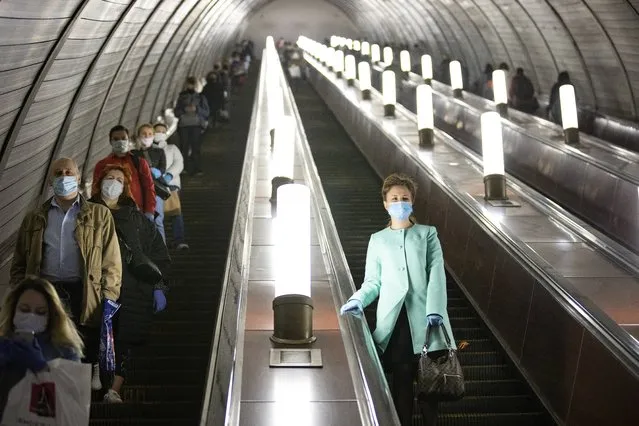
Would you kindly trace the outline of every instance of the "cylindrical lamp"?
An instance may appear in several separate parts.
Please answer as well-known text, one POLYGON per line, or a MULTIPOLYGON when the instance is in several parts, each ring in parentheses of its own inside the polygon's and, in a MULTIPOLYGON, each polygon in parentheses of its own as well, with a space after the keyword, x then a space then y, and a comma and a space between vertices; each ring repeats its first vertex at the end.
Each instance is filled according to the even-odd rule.
POLYGON ((333 70, 336 74, 337 78, 341 78, 343 74, 344 70, 344 52, 341 50, 336 50, 333 57, 333 70))
POLYGON ((379 63, 381 59, 381 53, 379 45, 375 44, 374 44, 372 45, 371 46, 371 61, 374 65, 375 64, 379 63))
POLYGON ((273 47, 275 47, 274 40, 275 39, 271 36, 268 36, 267 35, 265 44, 266 48, 273 47))
POLYGON ((450 61, 449 67, 451 86, 453 90, 454 97, 458 98, 462 98, 463 82, 461 65, 459 61, 450 61))
POLYGON ((338 41, 338 37, 334 35, 330 37, 330 47, 335 48, 337 47, 339 42, 338 41))
POLYGON ((365 41, 361 43, 361 54, 364 56, 370 56, 371 54, 371 46, 369 42, 365 41))
POLYGON ((559 89, 562 125, 564 130, 565 143, 573 145, 579 143, 578 117, 574 87, 570 84, 564 84, 559 89))
POLYGON ((361 91, 363 100, 371 100, 371 73, 370 64, 367 62, 360 62, 358 65, 359 87, 361 91))
POLYGON ((422 76, 424 80, 425 84, 430 85, 433 77, 432 60, 431 56, 427 54, 423 54, 421 58, 421 66, 422 76))
POLYGON ((395 74, 392 70, 387 70, 382 73, 382 86, 384 109, 384 117, 395 117, 396 95, 396 83, 395 74))
POLYGON ((344 60, 344 74, 347 81, 348 86, 353 86, 355 80, 357 76, 357 71, 355 57, 352 55, 347 55, 344 60))
POLYGON ((391 47, 387 46, 383 48, 383 57, 384 63, 386 67, 390 67, 392 65, 394 57, 393 56, 393 51, 391 47))
POLYGON ((423 147, 432 147, 434 144, 434 124, 433 103, 432 86, 425 84, 420 84, 416 90, 416 104, 417 120, 419 140, 419 145, 423 147))
POLYGON ((358 40, 353 40, 353 50, 357 52, 360 52, 361 50, 361 42, 358 40))
POLYGON ((353 40, 351 39, 346 39, 346 48, 350 50, 353 50, 353 40))
POLYGON ((409 74, 411 70, 411 60, 409 51, 403 49, 400 53, 400 65, 401 71, 403 72, 403 76, 404 80, 409 78, 409 74))
POLYGON ((332 47, 330 48, 329 48, 327 52, 327 62, 329 70, 333 71, 333 66, 335 58, 336 49, 332 47))
POLYGON ((506 74, 504 70, 500 69, 493 71, 492 76, 493 85, 494 99, 496 106, 497 112, 503 117, 507 117, 508 113, 508 96, 506 78, 506 74))
POLYGON ((278 194, 277 217, 275 227, 276 237, 275 270, 276 274, 275 285, 275 296, 272 303, 274 314, 274 330, 271 340, 276 343, 285 344, 308 344, 317 340, 313 335, 313 306, 311 296, 311 247, 310 192, 308 186, 297 184, 289 184, 278 187, 278 194))
POLYGON ((485 200, 507 200, 506 187, 506 180, 504 174, 504 166, 503 143, 501 123, 501 116, 496 112, 485 112, 481 116, 482 155, 483 159, 484 176, 485 200))

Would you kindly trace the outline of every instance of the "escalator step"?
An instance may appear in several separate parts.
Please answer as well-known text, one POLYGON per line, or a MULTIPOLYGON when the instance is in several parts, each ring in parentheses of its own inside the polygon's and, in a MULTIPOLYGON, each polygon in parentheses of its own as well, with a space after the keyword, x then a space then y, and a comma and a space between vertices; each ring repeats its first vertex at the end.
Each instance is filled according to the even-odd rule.
MULTIPOLYGON (((352 275, 355 284, 358 288, 364 279, 366 252, 370 235, 383 228, 388 221, 388 217, 381 204, 381 181, 328 108, 307 82, 299 82, 294 91, 298 109, 304 125, 309 143, 352 275)), ((526 382, 523 381, 503 350, 494 339, 453 279, 447 275, 448 293, 448 306, 451 322, 457 341, 467 341, 469 345, 467 349, 458 352, 467 384, 467 397, 459 401, 440 404, 439 426, 545 426, 554 424, 526 382)), ((367 307, 365 314, 370 324, 374 319, 374 312, 367 307)), ((413 426, 422 425, 421 415, 415 414, 413 426)))
MULTIPOLYGON (((121 394, 125 402, 121 404, 106 404, 100 401, 101 394, 95 391, 91 411, 91 426, 151 425, 156 426, 198 426, 222 280, 226 264, 226 257, 233 220, 255 90, 259 64, 254 64, 245 87, 230 100, 234 113, 232 122, 205 135, 202 150, 203 177, 187 175, 183 177, 182 206, 186 228, 186 238, 191 250, 184 252, 172 251, 172 287, 169 293, 167 311, 157 314, 148 345, 134 350, 128 371, 129 376, 121 394)), ((172 240, 171 220, 166 220, 167 240, 172 240)))

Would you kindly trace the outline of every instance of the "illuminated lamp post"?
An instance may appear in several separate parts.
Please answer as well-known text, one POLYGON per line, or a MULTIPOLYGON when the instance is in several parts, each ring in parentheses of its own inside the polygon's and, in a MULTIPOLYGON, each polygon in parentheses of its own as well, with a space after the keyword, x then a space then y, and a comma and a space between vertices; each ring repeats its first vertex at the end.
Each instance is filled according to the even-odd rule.
POLYGON ((359 87, 361 91, 363 101, 364 100, 371 100, 371 71, 369 63, 363 61, 358 64, 359 87))
POLYGON ((345 42, 346 48, 350 51, 354 50, 353 49, 353 40, 351 39, 346 39, 346 44, 345 42))
POLYGON ((425 84, 420 84, 416 90, 416 106, 419 143, 420 147, 432 147, 434 144, 434 122, 433 105, 432 86, 425 84))
POLYGON ((501 117, 508 117, 508 98, 506 78, 506 74, 504 70, 495 70, 492 75, 494 98, 495 103, 497 111, 501 117))
POLYGON ((409 78, 409 74, 411 70, 411 64, 410 53, 406 50, 402 50, 400 53, 400 65, 404 80, 408 80, 409 78))
POLYGON ((506 181, 504 173, 503 143, 501 123, 501 116, 496 112, 486 112, 481 115, 482 155, 483 159, 485 198, 487 200, 507 200, 506 187, 506 181))
POLYGON ((354 81, 357 75, 357 71, 355 57, 352 55, 346 55, 344 62, 344 74, 347 81, 348 86, 354 86, 354 81))
POLYGON ((336 50, 333 57, 333 69, 336 74, 336 76, 338 79, 342 78, 342 75, 344 71, 344 52, 341 50, 336 50))
POLYGON ((383 48, 383 57, 384 63, 386 67, 390 67, 392 64, 394 59, 393 55, 393 51, 391 47, 387 46, 383 48))
POLYGON ((368 57, 366 56, 371 56, 371 46, 369 42, 365 41, 361 43, 361 52, 362 56, 368 57))
POLYGON ((361 42, 358 40, 353 40, 353 50, 357 52, 360 52, 361 50, 361 42))
POLYGON ((373 64, 377 64, 380 62, 381 58, 381 53, 379 45, 376 44, 372 44, 374 45, 371 45, 371 61, 373 64))
POLYGON ((277 215, 275 227, 276 239, 275 269, 276 273, 275 288, 275 296, 272 303, 274 314, 274 330, 270 340, 276 343, 283 344, 300 345, 312 343, 317 339, 313 336, 313 306, 311 297, 311 259, 310 192, 307 186, 299 184, 287 184, 277 188, 278 195, 277 215))
POLYGON ((330 37, 330 46, 331 48, 335 48, 339 45, 338 37, 334 35, 330 37))
POLYGON ((382 73, 382 91, 384 107, 384 117, 395 117, 396 95, 396 83, 395 74, 392 70, 387 70, 382 73))
POLYGON ((450 61, 449 67, 451 86, 453 90, 453 94, 455 98, 462 98, 463 82, 461 65, 459 61, 450 61))
POLYGON ((561 111, 562 125, 564 132, 565 143, 571 145, 579 144, 580 139, 579 134, 577 108, 574 87, 569 84, 564 84, 559 89, 560 103, 561 111))
POLYGON ((430 55, 426 54, 421 56, 421 65, 422 75, 425 84, 431 85, 432 77, 433 79, 432 59, 430 55))

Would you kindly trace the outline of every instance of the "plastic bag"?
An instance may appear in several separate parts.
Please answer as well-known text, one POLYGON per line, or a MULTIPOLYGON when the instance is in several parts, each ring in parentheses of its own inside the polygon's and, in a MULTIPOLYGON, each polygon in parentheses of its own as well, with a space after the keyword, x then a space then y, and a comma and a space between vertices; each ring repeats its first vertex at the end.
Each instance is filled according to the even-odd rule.
POLYGON ((291 65, 289 68, 289 73, 292 79, 293 78, 301 78, 301 68, 297 65, 291 65))
POLYGON ((10 390, 0 426, 30 425, 47 426, 81 426, 88 425, 89 421, 91 392, 90 388, 91 376, 91 365, 62 359, 56 359, 48 362, 49 370, 35 374, 27 369, 25 376, 10 390))
POLYGON ((122 305, 110 300, 106 300, 104 305, 102 326, 101 327, 101 332, 99 353, 100 367, 103 372, 111 372, 115 371, 115 352, 114 345, 113 318, 121 306, 122 305))

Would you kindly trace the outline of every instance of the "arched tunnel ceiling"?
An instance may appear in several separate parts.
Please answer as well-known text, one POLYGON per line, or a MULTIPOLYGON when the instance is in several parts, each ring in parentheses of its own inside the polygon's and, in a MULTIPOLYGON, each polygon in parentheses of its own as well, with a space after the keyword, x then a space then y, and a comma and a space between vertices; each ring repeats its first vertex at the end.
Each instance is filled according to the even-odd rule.
MULTIPOLYGON (((0 173, 0 256, 10 252, 12 240, 26 211, 50 195, 45 176, 53 158, 64 156, 74 157, 85 174, 89 176, 94 164, 108 152, 108 129, 119 122, 131 128, 152 119, 173 102, 184 78, 190 74, 202 76, 216 58, 226 51, 245 25, 247 17, 271 1, 265 0, 4 0, 0 2, 0 173)), ((613 115, 637 119, 636 95, 639 91, 639 0, 327 0, 339 8, 358 27, 361 36, 382 42, 418 43, 438 61, 447 58, 460 59, 467 67, 473 80, 478 78, 485 63, 507 62, 512 67, 523 66, 541 91, 546 93, 561 69, 571 72, 581 102, 613 115)))

